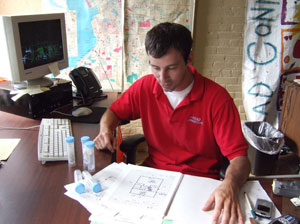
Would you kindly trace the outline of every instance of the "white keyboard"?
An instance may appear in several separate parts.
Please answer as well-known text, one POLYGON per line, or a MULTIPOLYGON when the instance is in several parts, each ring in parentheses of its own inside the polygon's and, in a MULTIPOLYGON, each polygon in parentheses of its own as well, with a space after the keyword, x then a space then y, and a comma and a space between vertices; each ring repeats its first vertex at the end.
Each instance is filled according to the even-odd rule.
POLYGON ((65 138, 72 135, 71 123, 69 119, 57 118, 43 118, 40 124, 38 139, 38 160, 42 162, 43 164, 47 161, 59 161, 64 160, 62 161, 68 160, 68 154, 66 145, 65 138))

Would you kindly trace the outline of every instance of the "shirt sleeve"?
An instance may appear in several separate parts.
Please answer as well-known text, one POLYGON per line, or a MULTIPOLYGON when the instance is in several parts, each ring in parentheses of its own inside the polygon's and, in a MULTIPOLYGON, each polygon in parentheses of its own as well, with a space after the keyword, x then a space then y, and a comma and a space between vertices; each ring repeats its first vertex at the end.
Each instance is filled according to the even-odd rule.
POLYGON ((141 83, 141 81, 137 80, 134 84, 127 89, 116 101, 114 101, 110 107, 110 110, 115 113, 116 116, 121 120, 135 120, 139 118, 140 118, 140 114, 139 103, 140 99, 139 94, 141 83))
POLYGON ((231 97, 225 101, 218 109, 214 117, 213 121, 214 129, 213 127, 215 137, 221 151, 223 155, 227 157, 230 160, 238 156, 247 156, 248 144, 244 137, 241 126, 241 121, 236 107, 231 97))

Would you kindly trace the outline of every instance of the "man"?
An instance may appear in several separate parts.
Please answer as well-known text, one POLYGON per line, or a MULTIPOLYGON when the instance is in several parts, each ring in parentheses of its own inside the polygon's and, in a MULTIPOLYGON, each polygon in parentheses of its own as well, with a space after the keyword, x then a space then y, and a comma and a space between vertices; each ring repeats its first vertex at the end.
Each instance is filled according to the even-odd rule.
POLYGON ((146 49, 153 74, 145 76, 136 81, 118 100, 113 103, 103 116, 100 122, 100 132, 95 139, 96 149, 108 149, 113 152, 116 148, 116 141, 113 136, 113 132, 121 120, 132 120, 141 118, 144 134, 147 140, 149 156, 144 163, 148 166, 161 169, 177 171, 187 174, 215 178, 219 178, 219 171, 225 155, 230 161, 225 177, 221 184, 210 196, 203 209, 206 211, 214 208, 214 213, 212 223, 217 223, 221 215, 221 223, 244 223, 238 199, 239 190, 248 177, 250 170, 250 165, 247 155, 248 145, 243 136, 238 112, 230 96, 225 89, 214 82, 202 76, 190 65, 192 40, 190 31, 180 24, 170 23, 163 23, 154 27, 147 33, 145 43, 146 49))

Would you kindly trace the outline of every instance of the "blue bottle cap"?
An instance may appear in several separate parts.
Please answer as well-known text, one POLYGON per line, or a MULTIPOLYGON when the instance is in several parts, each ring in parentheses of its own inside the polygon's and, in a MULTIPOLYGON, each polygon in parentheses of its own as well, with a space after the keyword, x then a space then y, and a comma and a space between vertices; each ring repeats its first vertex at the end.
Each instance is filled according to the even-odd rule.
POLYGON ((84 143, 90 140, 90 137, 88 136, 82 136, 81 138, 81 142, 84 143))
POLYGON ((85 192, 85 188, 84 184, 80 183, 77 183, 75 189, 75 191, 79 194, 81 194, 85 192))
POLYGON ((84 144, 89 148, 94 148, 95 144, 93 141, 89 141, 84 144))
POLYGON ((75 142, 74 141, 74 137, 72 136, 67 136, 66 138, 66 142, 69 143, 75 142))
POLYGON ((92 188, 93 192, 95 193, 99 193, 102 189, 101 185, 98 183, 93 183, 92 188))

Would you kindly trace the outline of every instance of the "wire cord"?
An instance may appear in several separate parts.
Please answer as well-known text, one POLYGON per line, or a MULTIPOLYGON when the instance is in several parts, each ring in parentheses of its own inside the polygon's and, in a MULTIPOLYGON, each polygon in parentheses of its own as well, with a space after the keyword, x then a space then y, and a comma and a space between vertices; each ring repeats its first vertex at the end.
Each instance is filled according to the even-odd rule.
POLYGON ((0 130, 28 130, 36 128, 38 128, 41 126, 39 125, 35 125, 37 126, 23 127, 10 127, 0 126, 0 130))

